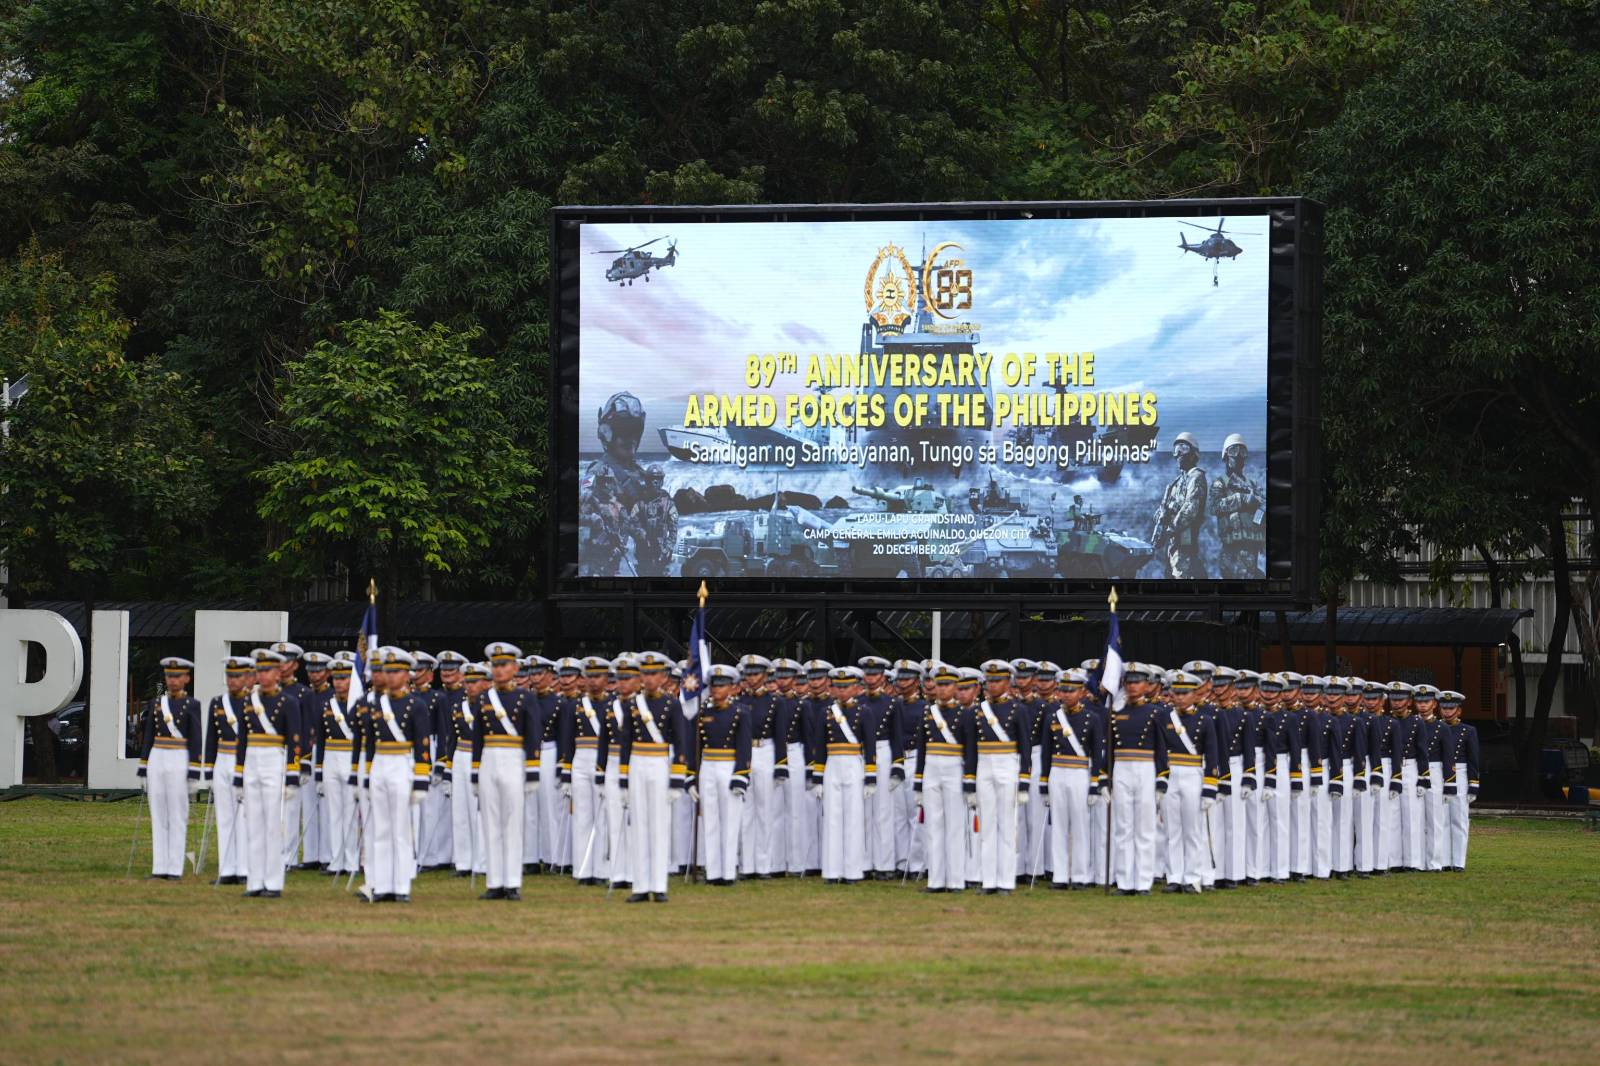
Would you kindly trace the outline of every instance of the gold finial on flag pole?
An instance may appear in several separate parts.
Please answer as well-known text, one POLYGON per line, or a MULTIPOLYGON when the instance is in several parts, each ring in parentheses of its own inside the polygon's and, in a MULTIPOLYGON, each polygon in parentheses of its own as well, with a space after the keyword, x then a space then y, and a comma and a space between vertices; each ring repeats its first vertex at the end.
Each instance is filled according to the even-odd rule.
POLYGON ((708 596, 708 587, 703 579, 699 586, 697 594, 700 608, 703 610, 708 596))
POLYGON ((375 604, 377 591, 375 579, 369 578, 368 592, 369 604, 375 604))
POLYGON ((1110 610, 1114 613, 1117 608, 1118 596, 1114 584, 1110 589, 1108 596, 1108 602, 1110 610))

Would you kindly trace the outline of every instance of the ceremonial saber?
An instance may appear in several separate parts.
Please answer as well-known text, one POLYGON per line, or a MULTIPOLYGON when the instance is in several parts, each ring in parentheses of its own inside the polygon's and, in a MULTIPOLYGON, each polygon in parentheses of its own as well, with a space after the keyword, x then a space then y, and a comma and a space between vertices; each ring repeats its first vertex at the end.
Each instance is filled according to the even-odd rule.
MULTIPOLYGON (((1114 878, 1112 862, 1112 847, 1114 818, 1112 796, 1107 795, 1106 800, 1107 815, 1105 837, 1105 894, 1109 896, 1114 878)), ((1109 739, 1109 719, 1115 708, 1107 706, 1108 727, 1102 740, 1106 750, 1106 771, 1108 786, 1114 795, 1115 787, 1113 775, 1114 746, 1109 739)), ((1113 584, 1108 595, 1108 602, 1111 613, 1115 614, 1118 597, 1113 584)), ((1104 664, 1102 661, 1101 672, 1101 688, 1104 692, 1104 664)))

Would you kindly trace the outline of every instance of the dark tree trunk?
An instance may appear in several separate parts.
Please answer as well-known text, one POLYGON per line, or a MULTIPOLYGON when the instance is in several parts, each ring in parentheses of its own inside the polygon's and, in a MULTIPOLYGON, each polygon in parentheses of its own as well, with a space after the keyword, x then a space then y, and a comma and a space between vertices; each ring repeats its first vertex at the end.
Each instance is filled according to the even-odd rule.
MULTIPOLYGON (((1515 709, 1513 723, 1513 741, 1515 749, 1520 751, 1522 741, 1526 734, 1527 707, 1526 696, 1526 678, 1519 636, 1513 631, 1509 646, 1513 678, 1513 695, 1515 699, 1515 709)), ((1485 565, 1490 582, 1491 606, 1497 609, 1502 607, 1502 571, 1499 563, 1483 544, 1478 544, 1477 549, 1485 565)))
POLYGON ((1549 556, 1552 566, 1555 601, 1554 616, 1546 652, 1546 661, 1540 677, 1531 723, 1520 753, 1520 766, 1523 798, 1530 800, 1539 798, 1539 759, 1547 733, 1548 720, 1555 689, 1560 676, 1562 656, 1571 612, 1570 570, 1561 507, 1559 503, 1553 506, 1549 521, 1549 556))

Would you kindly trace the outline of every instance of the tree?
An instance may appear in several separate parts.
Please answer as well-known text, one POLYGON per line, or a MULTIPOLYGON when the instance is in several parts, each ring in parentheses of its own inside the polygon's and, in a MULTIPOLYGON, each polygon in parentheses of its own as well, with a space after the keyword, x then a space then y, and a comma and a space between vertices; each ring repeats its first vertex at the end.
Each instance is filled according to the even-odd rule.
POLYGON ((497 383, 504 373, 493 361, 470 351, 475 335, 436 325, 424 329, 397 312, 381 311, 372 319, 347 321, 290 367, 281 383, 281 429, 293 441, 287 457, 264 468, 257 476, 265 488, 258 511, 277 533, 268 559, 299 574, 321 574, 335 560, 355 571, 369 565, 382 575, 386 604, 407 590, 402 577, 452 572, 481 560, 498 536, 518 534, 527 524, 540 471, 526 450, 514 443, 497 383))
POLYGON ((0 442, 0 487, 7 493, 0 514, 0 550, 11 570, 11 584, 22 593, 69 592, 88 603, 109 589, 156 595, 167 591, 140 587, 149 556, 163 543, 204 523, 208 507, 203 448, 186 413, 195 396, 180 378, 153 360, 134 362, 123 353, 131 325, 115 311, 116 287, 108 275, 82 280, 67 271, 59 254, 41 252, 34 244, 16 261, 0 264, 0 373, 13 380, 26 373, 31 388, 23 402, 9 413, 10 434, 0 442))
MULTIPOLYGON (((1461 0, 1437 4, 1406 28, 1400 63, 1353 95, 1342 114, 1310 147, 1319 162, 1313 191, 1330 205, 1327 222, 1327 356, 1334 387, 1325 392, 1328 425, 1356 430, 1357 439, 1336 445, 1331 465, 1387 492, 1395 517, 1452 555, 1483 547, 1526 557, 1540 554, 1556 568, 1558 615, 1547 662, 1559 664, 1569 599, 1567 544, 1560 515, 1575 494, 1594 506, 1600 494, 1600 345, 1591 325, 1600 315, 1600 231, 1593 225, 1593 204, 1600 199, 1600 137, 1580 101, 1600 99, 1600 4, 1587 0, 1486 5, 1461 0)), ((1554 665, 1546 668, 1520 752, 1525 790, 1532 790, 1554 688, 1554 665)), ((1349 514, 1367 504, 1334 494, 1332 510, 1349 514)))

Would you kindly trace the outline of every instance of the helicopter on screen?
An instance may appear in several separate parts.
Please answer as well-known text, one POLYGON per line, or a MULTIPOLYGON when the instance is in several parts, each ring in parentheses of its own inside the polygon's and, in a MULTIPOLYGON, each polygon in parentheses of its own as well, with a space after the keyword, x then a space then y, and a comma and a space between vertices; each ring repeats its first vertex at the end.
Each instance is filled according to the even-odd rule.
POLYGON ((648 283, 650 270, 671 266, 677 261, 676 242, 667 237, 659 237, 639 245, 624 249, 596 250, 596 254, 617 254, 605 275, 607 281, 630 285, 634 279, 642 277, 648 283), (669 247, 665 255, 660 256, 642 250, 664 239, 669 240, 669 247))
POLYGON ((1180 224, 1205 231, 1209 235, 1204 239, 1191 245, 1180 231, 1180 250, 1187 252, 1193 252, 1205 259, 1211 260, 1213 264, 1213 284, 1218 285, 1217 269, 1221 258, 1235 259, 1243 250, 1224 234, 1237 232, 1241 235, 1258 235, 1260 234, 1224 230, 1225 219, 1219 218, 1217 225, 1213 228, 1179 220, 1180 224))

